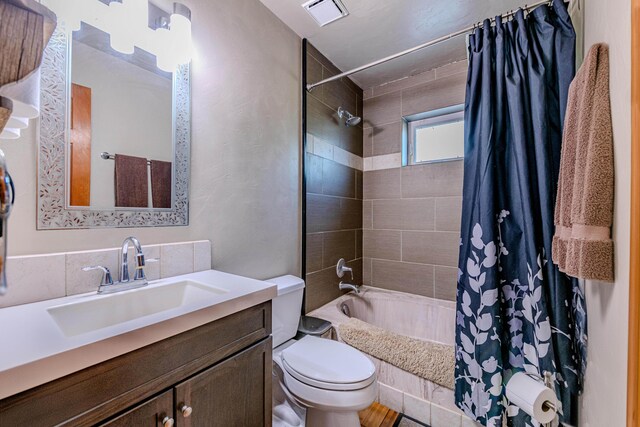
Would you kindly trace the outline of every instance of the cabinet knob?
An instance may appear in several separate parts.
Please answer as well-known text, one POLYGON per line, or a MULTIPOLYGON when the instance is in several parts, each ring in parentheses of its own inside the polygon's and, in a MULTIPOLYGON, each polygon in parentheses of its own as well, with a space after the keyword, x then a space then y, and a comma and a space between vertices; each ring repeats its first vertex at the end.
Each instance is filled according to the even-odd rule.
POLYGON ((185 404, 183 404, 180 409, 181 412, 183 417, 186 418, 187 418, 191 415, 193 410, 192 407, 189 406, 185 404))
POLYGON ((174 419, 167 416, 166 415, 162 421, 162 423, 163 427, 173 427, 175 423, 174 419))

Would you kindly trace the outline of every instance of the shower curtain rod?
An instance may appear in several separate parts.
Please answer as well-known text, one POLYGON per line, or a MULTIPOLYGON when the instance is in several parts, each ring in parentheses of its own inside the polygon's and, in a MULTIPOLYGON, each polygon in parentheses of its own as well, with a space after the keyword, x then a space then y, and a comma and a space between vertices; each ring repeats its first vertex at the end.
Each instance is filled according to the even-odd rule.
MULTIPOLYGON (((477 23, 472 26, 463 29, 447 35, 430 41, 406 50, 373 62, 325 79, 313 84, 307 84, 307 91, 311 92, 315 88, 319 86, 376 66, 425 48, 432 46, 470 32, 480 25, 477 23)), ((526 5, 521 9, 528 11, 539 6, 546 4, 552 4, 552 0, 543 0, 530 5, 526 5)), ((516 14, 516 11, 511 11, 500 16, 504 19, 508 18, 516 14)), ((495 21, 495 18, 491 18, 491 21, 495 21)))

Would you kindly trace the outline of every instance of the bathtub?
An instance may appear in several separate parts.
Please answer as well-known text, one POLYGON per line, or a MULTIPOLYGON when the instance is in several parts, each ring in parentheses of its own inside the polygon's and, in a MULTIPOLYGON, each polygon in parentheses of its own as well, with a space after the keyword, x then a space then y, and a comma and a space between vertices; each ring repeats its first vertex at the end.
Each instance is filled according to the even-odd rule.
MULTIPOLYGON (((346 313, 363 321, 399 334, 446 344, 454 346, 455 334, 455 302, 441 300, 366 286, 363 286, 359 295, 351 292, 315 310, 307 315, 321 318, 331 322, 334 327, 334 338, 340 340, 338 326, 349 319, 346 313)), ((406 396, 399 396, 407 404, 408 396, 427 401, 449 411, 461 414, 455 405, 453 391, 424 379, 371 356, 367 355, 376 365, 380 387, 380 401, 386 386, 401 392, 406 396)), ((391 409, 400 410, 404 408, 397 407, 391 409)))

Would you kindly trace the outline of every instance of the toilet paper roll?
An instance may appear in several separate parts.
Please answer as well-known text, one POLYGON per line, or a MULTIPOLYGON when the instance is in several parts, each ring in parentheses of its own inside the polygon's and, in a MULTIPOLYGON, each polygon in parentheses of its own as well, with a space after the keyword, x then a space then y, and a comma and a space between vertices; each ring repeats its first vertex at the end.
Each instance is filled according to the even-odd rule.
POLYGON ((508 382, 506 386, 506 395, 510 403, 518 407, 542 424, 551 422, 555 417, 557 411, 544 404, 548 402, 556 408, 557 402, 555 392, 551 389, 547 387, 539 380, 534 378, 523 372, 518 372, 508 382))

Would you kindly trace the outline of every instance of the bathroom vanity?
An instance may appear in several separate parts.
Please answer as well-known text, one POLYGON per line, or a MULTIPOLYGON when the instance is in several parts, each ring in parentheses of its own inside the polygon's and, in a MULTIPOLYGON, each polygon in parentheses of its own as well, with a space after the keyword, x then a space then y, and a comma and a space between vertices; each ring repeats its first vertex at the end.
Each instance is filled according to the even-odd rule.
MULTIPOLYGON (((184 305, 87 332, 68 328, 51 314, 67 309, 81 324, 83 309, 88 302, 94 314, 99 315, 98 304, 128 304, 117 294, 102 296, 89 294, 4 309, 1 320, 9 321, 12 315, 32 314, 33 322, 25 322, 14 335, 16 346, 0 350, 0 426, 96 425, 117 426, 261 426, 271 424, 271 299, 275 293, 275 285, 210 270, 154 283, 147 288, 125 291, 120 295, 140 295, 149 302, 167 289, 189 285, 182 298, 184 305), (214 288, 216 293, 200 294, 197 286, 214 288), (29 345, 40 334, 39 346, 29 345)), ((115 305, 112 316, 118 316, 115 305)))

